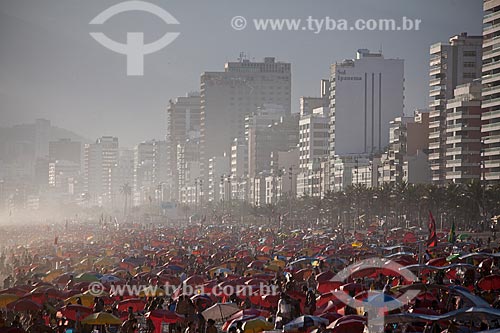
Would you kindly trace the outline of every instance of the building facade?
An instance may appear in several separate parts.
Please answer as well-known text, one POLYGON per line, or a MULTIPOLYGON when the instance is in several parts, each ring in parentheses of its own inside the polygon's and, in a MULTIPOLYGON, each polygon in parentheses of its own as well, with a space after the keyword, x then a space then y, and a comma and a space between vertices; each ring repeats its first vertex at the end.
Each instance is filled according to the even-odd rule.
POLYGON ((482 113, 481 117, 482 123, 481 129, 484 154, 483 161, 483 173, 482 178, 493 185, 500 181, 500 95, 500 0, 484 0, 483 6, 484 14, 483 20, 482 69, 482 113))
POLYGON ((201 77, 201 160, 204 177, 208 177, 207 161, 211 156, 220 156, 230 152, 232 140, 236 138, 244 138, 244 131, 245 115, 249 114, 266 104, 280 105, 287 115, 291 113, 291 63, 278 62, 272 57, 264 58, 264 62, 253 62, 240 57, 239 61, 226 63, 224 72, 204 72, 201 77))
POLYGON ((446 106, 447 100, 453 98, 454 90, 458 85, 470 82, 477 78, 481 77, 481 54, 482 36, 469 36, 465 33, 451 37, 448 43, 439 43, 433 44, 430 48, 430 60, 429 103, 429 160, 433 182, 439 184, 444 184, 446 177, 446 106))

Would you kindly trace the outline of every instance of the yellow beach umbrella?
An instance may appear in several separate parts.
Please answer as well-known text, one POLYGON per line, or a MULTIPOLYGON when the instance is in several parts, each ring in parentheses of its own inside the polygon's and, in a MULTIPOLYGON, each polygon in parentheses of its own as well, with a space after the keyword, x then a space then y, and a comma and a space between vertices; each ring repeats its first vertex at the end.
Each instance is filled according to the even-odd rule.
POLYGON ((244 332, 245 333, 260 333, 260 332, 272 329, 274 325, 266 320, 258 317, 259 318, 252 319, 245 322, 244 322, 242 327, 244 332))
POLYGON ((6 308, 7 304, 11 303, 19 299, 20 297, 16 295, 12 294, 0 294, 0 308, 6 308))
POLYGON ((69 298, 64 301, 66 303, 77 304, 77 299, 80 298, 82 302, 82 305, 88 307, 93 307, 94 303, 94 296, 93 296, 89 294, 78 294, 69 298))
POLYGON ((41 279, 45 282, 51 282, 56 278, 64 273, 64 271, 62 270, 55 270, 47 272, 47 275, 41 279))

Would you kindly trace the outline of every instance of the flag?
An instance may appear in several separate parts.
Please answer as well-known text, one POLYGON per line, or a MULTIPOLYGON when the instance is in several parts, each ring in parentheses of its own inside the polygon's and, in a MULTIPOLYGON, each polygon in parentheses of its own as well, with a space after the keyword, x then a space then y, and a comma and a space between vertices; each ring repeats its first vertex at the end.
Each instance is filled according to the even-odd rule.
POLYGON ((456 241, 455 228, 455 224, 453 221, 448 237, 448 242, 450 243, 454 243, 456 241))
POLYGON ((436 225, 434 218, 431 211, 429 211, 429 224, 428 222, 429 236, 427 242, 427 247, 433 247, 437 246, 437 242, 436 225))

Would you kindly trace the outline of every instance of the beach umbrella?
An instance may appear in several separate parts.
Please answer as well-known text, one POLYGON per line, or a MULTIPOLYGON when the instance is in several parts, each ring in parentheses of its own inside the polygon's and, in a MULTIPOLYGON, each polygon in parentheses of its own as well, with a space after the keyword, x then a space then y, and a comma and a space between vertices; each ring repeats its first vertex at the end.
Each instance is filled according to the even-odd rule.
POLYGON ((144 310, 144 308, 146 304, 146 302, 138 298, 130 298, 132 299, 127 299, 119 302, 118 305, 118 310, 121 311, 126 311, 130 308, 132 308, 133 312, 138 312, 144 310))
POLYGON ((259 333, 266 330, 273 329, 274 325, 263 318, 261 317, 256 317, 258 318, 250 319, 248 320, 243 323, 242 328, 244 333, 259 333))
POLYGON ((75 282, 97 282, 99 281, 99 277, 98 279, 97 274, 87 273, 83 273, 75 277, 75 282))
POLYGON ((333 328, 330 332, 333 333, 363 333, 364 331, 365 325, 363 321, 354 320, 350 320, 348 321, 342 322, 333 328))
POLYGON ((267 294, 269 295, 265 295, 261 296, 261 300, 260 305, 265 308, 277 307, 280 297, 279 295, 267 294))
POLYGON ((365 299, 362 301, 364 302, 371 307, 380 309, 384 308, 389 304, 393 307, 397 308, 403 305, 400 301, 393 297, 387 294, 381 293, 373 295, 374 294, 370 295, 365 299))
POLYGON ((171 324, 179 322, 184 320, 184 316, 180 315, 173 311, 165 310, 161 309, 157 309, 147 313, 146 316, 148 317, 160 319, 164 322, 168 324, 171 324))
POLYGON ((446 261, 449 262, 450 262, 460 257, 460 254, 458 253, 454 254, 452 254, 447 257, 446 256, 446 261))
POLYGON ((104 312, 97 312, 99 313, 94 313, 88 316, 84 319, 82 320, 82 324, 93 325, 121 325, 123 321, 119 318, 115 316, 110 313, 104 312))
POLYGON ((335 273, 329 270, 324 272, 323 272, 317 275, 316 277, 316 281, 319 283, 323 283, 329 281, 334 278, 335 274, 335 273))
POLYGON ((103 283, 115 283, 120 282, 123 280, 118 277, 113 275, 106 274, 108 275, 104 275, 100 278, 100 282, 103 283))
POLYGON ((20 297, 14 294, 0 294, 0 308, 6 308, 6 306, 10 303, 17 301, 20 297))
POLYGON ((214 273, 219 275, 222 274, 231 274, 232 272, 231 270, 226 268, 220 267, 218 268, 214 271, 214 273))
POLYGON ((87 317, 88 316, 93 312, 91 308, 76 304, 71 304, 63 307, 60 311, 63 315, 65 317, 68 319, 75 321, 80 320, 87 317))
POLYGON ((83 305, 89 307, 93 307, 94 303, 94 296, 89 294, 83 294, 79 293, 81 294, 77 294, 68 298, 64 301, 66 303, 77 304, 77 301, 79 297, 83 305))
POLYGON ((227 331, 232 324, 239 321, 245 321, 258 317, 262 317, 266 318, 270 316, 270 312, 266 310, 262 310, 251 308, 252 309, 247 309, 241 310, 229 317, 222 327, 222 331, 227 331))
POLYGON ((47 272, 47 274, 43 277, 43 281, 50 282, 51 282, 62 274, 63 274, 64 271, 62 270, 55 270, 47 272))
POLYGON ((478 287, 483 290, 488 290, 488 291, 500 289, 500 275, 490 275, 480 279, 478 282, 478 287))
POLYGON ((461 234, 457 236, 457 239, 460 240, 465 240, 471 237, 469 236, 471 235, 465 234, 461 234))
POLYGON ((195 275, 188 277, 183 283, 183 284, 193 286, 200 286, 204 284, 205 283, 205 279, 203 276, 199 275, 195 275))
POLYGON ((228 318, 239 311, 240 311, 236 303, 217 303, 202 312, 203 317, 207 320, 212 319, 216 321, 220 321, 224 320, 228 318))
POLYGON ((341 281, 336 281, 328 280, 326 281, 322 281, 318 282, 317 287, 318 292, 323 293, 327 293, 333 291, 337 289, 345 283, 341 281))
POLYGON ((24 312, 25 311, 38 311, 42 309, 42 305, 38 304, 31 300, 27 299, 20 299, 18 300, 8 304, 7 307, 9 310, 14 311, 24 312))
POLYGON ((286 324, 283 328, 284 332, 292 332, 305 330, 312 327, 319 327, 321 324, 328 325, 329 323, 328 319, 316 316, 305 315, 297 318, 286 324))
POLYGON ((198 295, 194 295, 190 298, 194 305, 195 304, 197 308, 206 309, 211 306, 215 303, 214 301, 209 295, 205 294, 196 294, 198 295))

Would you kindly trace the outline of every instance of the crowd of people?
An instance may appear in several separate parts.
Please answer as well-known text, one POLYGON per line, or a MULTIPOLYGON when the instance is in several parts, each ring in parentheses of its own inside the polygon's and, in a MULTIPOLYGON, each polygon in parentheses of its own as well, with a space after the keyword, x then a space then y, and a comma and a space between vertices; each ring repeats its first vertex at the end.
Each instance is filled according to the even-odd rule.
POLYGON ((0 272, 3 277, 3 288, 0 292, 0 332, 78 332, 219 333, 257 333, 265 331, 306 332, 359 332, 379 330, 389 332, 479 332, 500 327, 500 248, 485 235, 461 235, 450 242, 447 232, 437 233, 437 243, 427 247, 428 230, 397 228, 390 230, 371 225, 367 230, 352 232, 336 229, 327 224, 312 224, 292 230, 285 224, 210 223, 205 221, 190 225, 152 224, 106 222, 102 219, 95 222, 77 222, 50 225, 6 228, 2 234, 3 247, 0 256, 0 272), (376 317, 383 318, 382 322, 369 322, 376 317), (370 311, 376 311, 376 316, 370 318, 370 311))

